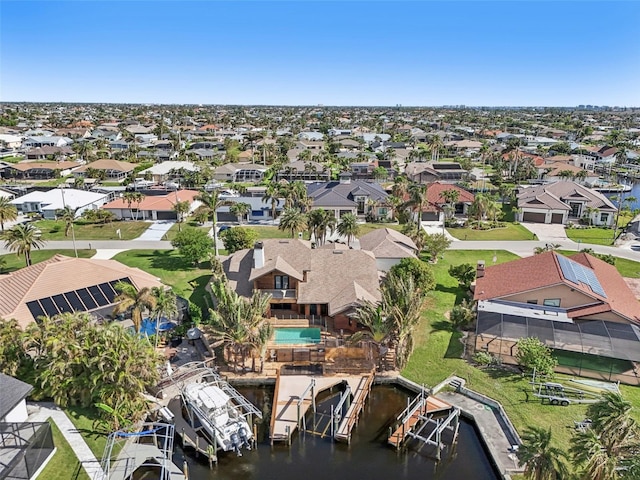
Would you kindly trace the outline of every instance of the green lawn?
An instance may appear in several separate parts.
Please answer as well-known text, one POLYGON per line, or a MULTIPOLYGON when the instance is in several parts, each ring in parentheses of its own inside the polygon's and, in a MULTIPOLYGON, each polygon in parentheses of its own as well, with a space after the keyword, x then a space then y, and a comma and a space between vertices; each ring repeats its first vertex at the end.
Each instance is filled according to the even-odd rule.
MULTIPOLYGON (((125 221, 102 224, 86 223, 80 220, 75 222, 74 227, 75 236, 76 240, 118 240, 117 230, 120 230, 122 240, 131 240, 140 236, 149 227, 151 223, 139 221, 125 221)), ((36 227, 40 229, 44 240, 71 240, 71 231, 68 237, 64 236, 65 225, 63 221, 47 220, 41 220, 33 223, 36 227)))
POLYGON ((0 161, 11 163, 17 163, 23 160, 24 160, 25 157, 23 156, 11 156, 7 157, 4 157, 0 158, 0 161))
POLYGON ((394 223, 367 223, 363 224, 359 224, 359 230, 358 237, 360 237, 367 234, 374 230, 385 228, 393 229, 398 231, 402 231, 403 225, 398 224, 394 223))
POLYGON ((49 422, 52 426, 52 432, 54 444, 57 448, 56 452, 44 469, 36 479, 43 480, 55 479, 64 480, 91 480, 82 467, 77 457, 60 431, 53 421, 49 420, 49 422))
POLYGON ((579 228, 569 228, 565 229, 568 238, 576 242, 602 245, 609 246, 613 244, 613 239, 614 231, 611 229, 592 227, 594 228, 577 229, 579 228))
POLYGON ((492 251, 448 251, 434 268, 434 273, 437 283, 436 289, 430 294, 431 304, 424 314, 422 324, 416 336, 416 348, 402 374, 417 383, 433 386, 453 374, 466 379, 469 387, 501 402, 514 425, 520 433, 528 425, 553 426, 555 444, 566 446, 573 430, 573 420, 583 420, 586 408, 579 405, 573 405, 565 408, 543 405, 528 393, 532 389, 528 383, 529 379, 507 369, 478 369, 460 358, 463 352, 460 332, 453 330, 445 315, 455 303, 463 298, 465 294, 458 286, 457 281, 448 275, 448 267, 452 264, 469 263, 473 265, 481 259, 489 263, 496 253, 498 264, 518 258, 516 255, 503 251, 492 251))
MULTIPOLYGON (((288 231, 284 231, 279 229, 275 226, 250 226, 244 225, 248 228, 257 232, 259 240, 275 238, 291 238, 291 233, 288 231)), ((304 231, 303 238, 308 239, 308 233, 304 231)))
MULTIPOLYGON (((8 273, 17 270, 26 266, 24 259, 24 257, 19 257, 15 254, 6 254, 4 255, 0 255, 0 264, 4 263, 0 269, 0 273, 8 273)), ((75 256, 74 250, 36 250, 31 252, 32 263, 35 264, 49 259, 57 254, 73 257, 75 256)), ((96 252, 96 250, 90 250, 78 249, 78 257, 83 258, 91 258, 96 252)))
POLYGON ((532 233, 520 224, 507 223, 505 227, 486 230, 478 230, 466 227, 464 228, 448 228, 447 230, 451 235, 460 240, 481 241, 534 240, 536 239, 532 233))
MULTIPOLYGON (((175 223, 163 237, 163 240, 172 241, 175 237, 179 231, 179 224, 175 223)), ((186 221, 182 223, 180 228, 185 229, 183 228, 189 227, 202 229, 208 232, 212 229, 208 226, 203 226, 198 223, 194 221, 186 221)))
POLYGON ((205 288, 211 275, 209 264, 205 262, 201 266, 206 268, 195 268, 187 262, 174 250, 131 250, 117 254, 114 259, 132 267, 137 267, 159 278, 164 283, 171 286, 176 294, 190 300, 203 308, 209 307, 204 299, 210 296, 205 292, 205 288))
POLYGON ((78 431, 82 436, 88 446, 96 457, 99 462, 103 455, 107 440, 107 435, 103 432, 94 431, 94 422, 98 417, 98 413, 95 409, 73 406, 65 409, 65 412, 78 431))

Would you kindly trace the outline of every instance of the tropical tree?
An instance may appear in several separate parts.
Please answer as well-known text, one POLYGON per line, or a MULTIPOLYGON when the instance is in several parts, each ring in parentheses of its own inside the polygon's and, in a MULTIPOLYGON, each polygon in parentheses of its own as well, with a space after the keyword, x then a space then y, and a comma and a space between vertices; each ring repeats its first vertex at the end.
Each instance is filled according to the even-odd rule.
POLYGON ((4 231, 0 234, 0 238, 4 241, 6 248, 20 256, 24 256, 27 267, 31 265, 31 252, 33 248, 39 249, 44 246, 45 242, 41 240, 41 231, 31 224, 19 224, 9 229, 4 231))
POLYGON ((231 214, 235 215, 238 219, 239 224, 242 224, 244 217, 248 215, 251 211, 251 205, 247 203, 243 202, 235 202, 231 205, 229 210, 231 214))
POLYGON ((229 201, 220 197, 220 193, 217 189, 210 192, 203 191, 194 198, 203 204, 196 210, 196 214, 200 213, 201 216, 205 216, 211 220, 213 226, 214 240, 214 255, 218 257, 218 240, 217 217, 217 211, 220 207, 230 205, 229 201))
POLYGON ((391 341, 394 330, 394 325, 384 309, 382 304, 365 301, 357 307, 356 311, 353 317, 360 324, 368 328, 358 331, 349 337, 349 343, 354 344, 367 339, 375 346, 379 366, 382 359, 382 349, 391 341))
POLYGON ((173 210, 176 214, 178 226, 178 231, 181 232, 181 225, 184 221, 185 216, 190 210, 190 203, 187 201, 177 201, 173 206, 173 210))
POLYGON ((307 225, 310 234, 310 238, 313 237, 317 245, 321 245, 325 242, 327 230, 328 228, 332 234, 336 226, 336 220, 333 212, 321 208, 319 209, 314 209, 307 213, 307 225))
POLYGON ((439 162, 440 152, 444 144, 441 137, 436 134, 429 138, 428 142, 429 148, 431 152, 432 157, 432 161, 439 162))
POLYGON ((62 209, 60 209, 55 212, 57 219, 62 220, 65 224, 64 236, 67 237, 73 225, 76 216, 77 208, 73 208, 69 206, 66 206, 62 209))
POLYGON ((547 430, 537 427, 529 427, 524 432, 522 438, 522 444, 519 448, 517 454, 519 460, 525 467, 524 475, 527 479, 534 480, 563 480, 569 478, 569 473, 567 465, 564 461, 566 455, 564 451, 551 445, 552 436, 551 429, 547 430))
POLYGON ((427 204, 427 185, 413 182, 408 185, 408 192, 409 198, 405 203, 405 207, 409 209, 412 213, 413 218, 417 231, 421 230, 421 216, 423 211, 427 204))
POLYGON ((228 253, 230 254, 240 250, 252 248, 258 239, 258 232, 254 229, 242 227, 236 227, 234 228, 230 228, 222 232, 220 236, 228 253))
POLYGON ((215 309, 210 309, 210 323, 215 337, 224 342, 229 357, 233 359, 234 366, 237 370, 239 360, 244 367, 246 355, 256 352, 260 354, 262 361, 266 352, 266 346, 272 332, 272 326, 265 317, 269 307, 271 295, 255 291, 249 299, 239 295, 231 288, 224 279, 217 279, 211 283, 211 289, 216 305, 215 309))
POLYGON ((18 216, 17 208, 13 205, 12 205, 7 197, 0 197, 0 227, 1 231, 4 231, 4 226, 5 222, 10 221, 16 220, 18 216))
POLYGON ((117 315, 131 310, 132 321, 136 332, 139 332, 142 322, 143 311, 151 312, 155 310, 157 301, 151 289, 147 287, 137 290, 135 286, 127 282, 119 281, 114 286, 118 294, 114 299, 117 304, 114 308, 113 314, 117 315))
POLYGON ((307 225, 307 220, 305 215, 297 208, 286 208, 280 217, 279 228, 281 230, 291 232, 291 238, 295 237, 297 232, 305 230, 307 225))
POLYGON ((451 240, 444 235, 445 234, 435 234, 429 235, 428 233, 425 239, 425 249, 430 256, 430 261, 435 264, 438 260, 438 257, 451 245, 451 240))
POLYGON ((446 201, 449 207, 448 212, 449 210, 449 218, 453 217, 453 212, 455 212, 455 204, 458 202, 460 193, 454 189, 448 189, 441 193, 442 198, 446 201))
POLYGON ((24 333, 15 319, 7 320, 0 319, 0 371, 8 375, 24 377, 28 373, 32 366, 32 358, 25 349, 24 342, 25 338, 24 333))
POLYGON ((261 200, 266 203, 270 201, 271 207, 271 217, 275 220, 277 213, 277 208, 280 197, 280 191, 277 184, 273 183, 269 183, 261 200))
POLYGON ((360 230, 356 215, 352 213, 348 213, 343 215, 337 225, 336 232, 342 236, 347 237, 347 245, 350 246, 350 242, 357 236, 360 230))
MULTIPOLYGON (((134 219, 132 208, 132 204, 140 204, 144 198, 143 194, 139 192, 125 192, 123 195, 123 199, 127 204, 130 211, 130 217, 134 219)), ((135 219, 137 220, 138 216, 138 212, 136 212, 135 219)))
MULTIPOLYGON (((202 260, 206 258, 213 248, 213 240, 208 233, 202 229, 188 227, 183 231, 177 233, 171 243, 174 248, 177 248, 181 256, 194 265, 199 264, 202 260)), ((214 251, 214 256, 217 257, 217 252, 214 251)))
POLYGON ((151 293, 155 300, 155 305, 152 312, 155 316, 156 320, 156 332, 155 345, 157 348, 159 333, 159 327, 163 318, 170 318, 176 315, 178 312, 176 297, 172 290, 159 287, 152 287, 151 293))

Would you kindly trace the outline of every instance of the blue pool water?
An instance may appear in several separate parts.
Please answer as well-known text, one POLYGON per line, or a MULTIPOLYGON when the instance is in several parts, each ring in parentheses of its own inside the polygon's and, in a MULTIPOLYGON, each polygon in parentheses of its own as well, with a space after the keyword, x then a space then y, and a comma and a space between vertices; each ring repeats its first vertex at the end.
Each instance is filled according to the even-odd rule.
POLYGON ((296 345, 314 343, 320 343, 321 337, 320 328, 310 327, 312 328, 275 328, 274 343, 281 345, 296 345))

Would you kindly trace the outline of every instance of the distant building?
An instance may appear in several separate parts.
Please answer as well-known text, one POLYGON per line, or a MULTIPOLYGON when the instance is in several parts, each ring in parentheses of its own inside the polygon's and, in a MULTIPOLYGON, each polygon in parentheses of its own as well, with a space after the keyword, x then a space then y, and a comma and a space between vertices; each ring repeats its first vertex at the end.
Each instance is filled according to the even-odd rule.
POLYGON ((47 191, 33 191, 25 195, 15 198, 9 202, 14 205, 20 213, 39 213, 46 219, 55 219, 57 211, 68 207, 75 211, 76 217, 80 217, 85 210, 97 209, 106 203, 109 199, 109 194, 93 192, 69 188, 54 188, 47 191))

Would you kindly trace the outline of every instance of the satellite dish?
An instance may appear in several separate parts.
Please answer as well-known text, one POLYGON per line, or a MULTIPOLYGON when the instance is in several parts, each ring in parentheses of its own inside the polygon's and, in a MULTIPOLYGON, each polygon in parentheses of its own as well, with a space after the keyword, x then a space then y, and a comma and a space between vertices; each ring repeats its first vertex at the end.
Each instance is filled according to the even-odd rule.
POLYGON ((194 327, 188 330, 186 335, 189 340, 195 340, 200 338, 202 334, 202 332, 196 327, 194 327))

